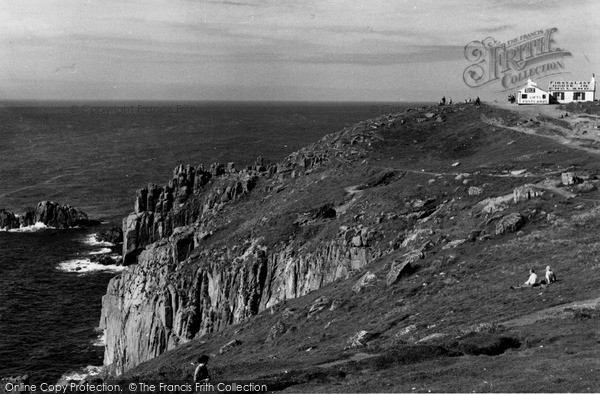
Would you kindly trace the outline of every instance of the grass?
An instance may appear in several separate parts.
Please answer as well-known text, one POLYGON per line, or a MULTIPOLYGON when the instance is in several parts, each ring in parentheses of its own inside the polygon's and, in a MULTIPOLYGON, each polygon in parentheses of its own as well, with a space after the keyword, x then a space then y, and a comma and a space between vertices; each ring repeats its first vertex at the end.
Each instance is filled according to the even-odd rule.
MULTIPOLYGON (((517 204, 510 202, 501 214, 483 214, 476 204, 486 198, 509 194, 518 186, 560 176, 560 169, 575 168, 595 173, 600 170, 596 155, 570 149, 547 139, 489 126, 481 117, 502 119, 506 125, 519 121, 514 114, 496 108, 463 106, 424 109, 443 114, 445 122, 419 121, 420 111, 397 115, 406 122, 378 127, 376 135, 383 139, 351 145, 363 152, 349 161, 333 159, 308 174, 288 181, 262 180, 251 196, 226 207, 212 223, 219 230, 202 246, 213 250, 263 236, 269 251, 292 244, 299 256, 317 252, 341 234, 340 226, 369 230, 372 234, 368 247, 371 258, 365 268, 349 272, 348 278, 324 282, 317 290, 267 309, 239 323, 201 337, 134 368, 120 379, 149 379, 157 377, 190 381, 193 369, 188 365, 200 352, 214 355, 209 365, 213 379, 252 379, 268 381, 274 388, 295 391, 359 392, 500 391, 598 391, 600 384, 600 335, 597 309, 576 309, 552 318, 506 327, 502 323, 559 305, 600 296, 597 285, 599 263, 597 229, 600 219, 594 192, 568 200, 548 190, 540 197, 517 204), (414 249, 424 250, 424 258, 414 261, 412 273, 390 287, 384 281, 392 263, 414 249), (531 266, 541 273, 546 265, 551 265, 560 279, 549 287, 513 290, 509 287, 524 282, 531 266), (498 217, 517 211, 527 218, 524 227, 516 233, 496 235, 494 231, 498 217), (350 348, 348 340, 360 330, 367 330, 372 336, 365 347, 350 348), (377 280, 357 294, 351 288, 367 270, 377 276, 377 280), (328 204, 334 207, 348 203, 346 212, 331 218, 313 214, 328 204), (235 337, 243 344, 221 355, 218 349, 235 337), (530 177, 498 176, 523 167, 535 175, 530 177), (284 333, 267 341, 269 332, 279 322, 285 323, 284 333), (310 308, 318 298, 326 299, 324 310, 310 314, 310 308), (467 194, 470 186, 483 186, 483 193, 476 196, 467 194), (343 189, 356 185, 361 192, 349 197, 343 189), (465 243, 449 248, 449 242, 466 239, 465 243), (468 178, 456 179, 458 173, 469 173, 468 178)), ((368 135, 368 122, 355 132, 368 135)), ((197 263, 193 258, 186 263, 191 272, 197 263)), ((327 140, 314 148, 325 149, 327 140)))

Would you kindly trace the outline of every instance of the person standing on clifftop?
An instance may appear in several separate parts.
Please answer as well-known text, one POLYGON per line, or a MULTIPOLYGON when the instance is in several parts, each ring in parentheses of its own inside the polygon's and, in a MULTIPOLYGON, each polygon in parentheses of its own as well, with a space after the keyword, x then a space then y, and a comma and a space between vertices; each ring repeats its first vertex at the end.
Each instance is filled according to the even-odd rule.
POLYGON ((210 377, 206 365, 209 359, 209 355, 203 354, 198 359, 196 368, 194 372, 194 383, 204 383, 210 381, 210 377))

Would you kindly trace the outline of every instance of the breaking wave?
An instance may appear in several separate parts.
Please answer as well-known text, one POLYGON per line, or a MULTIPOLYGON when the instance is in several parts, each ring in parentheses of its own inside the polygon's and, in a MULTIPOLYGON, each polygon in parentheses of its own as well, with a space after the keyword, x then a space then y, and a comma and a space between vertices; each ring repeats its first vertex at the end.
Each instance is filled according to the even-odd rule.
POLYGON ((93 262, 89 259, 75 259, 62 262, 58 265, 57 269, 66 272, 83 274, 87 273, 103 271, 111 271, 118 272, 123 270, 127 267, 119 265, 105 265, 93 262))
POLYGON ((96 238, 97 233, 92 233, 94 234, 90 234, 84 239, 84 243, 85 243, 92 246, 114 246, 114 244, 109 242, 103 241, 98 241, 96 238))
POLYGON ((7 228, 0 229, 0 231, 5 231, 18 233, 33 232, 50 229, 56 229, 53 227, 48 226, 41 222, 36 222, 35 224, 28 226, 18 228, 10 229, 5 229, 7 228))

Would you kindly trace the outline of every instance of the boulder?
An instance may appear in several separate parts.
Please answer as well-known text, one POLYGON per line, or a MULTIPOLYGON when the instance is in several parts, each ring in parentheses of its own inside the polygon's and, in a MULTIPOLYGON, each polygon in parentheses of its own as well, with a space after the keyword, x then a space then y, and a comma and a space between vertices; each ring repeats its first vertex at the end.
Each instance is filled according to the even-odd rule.
POLYGON ((572 172, 564 172, 566 173, 562 173, 561 178, 562 184, 566 186, 568 186, 576 184, 581 183, 583 180, 577 176, 572 172))
POLYGON ((468 194, 473 196, 482 194, 484 190, 482 187, 471 186, 468 190, 468 194))
POLYGON ((514 203, 518 203, 522 201, 526 201, 536 197, 540 196, 541 193, 530 185, 524 185, 514 189, 513 194, 514 203))
POLYGON ((96 240, 99 242, 107 242, 111 243, 116 244, 123 242, 123 233, 122 228, 118 227, 113 227, 110 229, 96 234, 96 240))
POLYGON ((309 317, 325 309, 329 303, 328 299, 324 297, 318 297, 313 303, 310 308, 308 315, 309 317))
POLYGON ((348 343, 350 348, 353 348, 366 346, 368 341, 373 338, 373 334, 372 334, 365 330, 361 330, 354 335, 350 338, 349 337, 348 343))
POLYGON ((390 286, 396 283, 400 280, 402 276, 409 274, 412 269, 411 263, 408 259, 403 262, 398 262, 394 261, 390 270, 387 275, 386 280, 386 285, 390 286))
POLYGON ((580 184, 579 184, 574 187, 574 191, 578 193, 587 193, 592 191, 597 190, 597 186, 594 183, 590 182, 584 182, 580 184))
POLYGON ((377 278, 376 275, 368 271, 358 280, 352 288, 353 291, 358 294, 359 293, 366 287, 373 283, 377 278))
POLYGON ((417 330, 417 326, 413 324, 408 326, 407 326, 402 329, 395 334, 395 336, 399 338, 409 336, 407 335, 411 334, 417 330))
POLYGON ((335 299, 331 304, 330 308, 329 309, 330 311, 334 311, 339 308, 342 304, 343 302, 337 299, 335 299))
POLYGON ((457 240, 451 241, 449 242, 441 248, 444 250, 455 248, 467 242, 467 239, 459 239, 457 240))
POLYGON ((496 226, 495 233, 497 235, 518 231, 525 223, 525 218, 519 213, 512 213, 505 216, 500 219, 496 226))
POLYGON ((103 265, 114 265, 118 263, 120 259, 116 260, 112 258, 107 254, 98 254, 100 255, 95 255, 91 257, 90 256, 90 261, 94 262, 95 263, 103 265))
POLYGON ((219 349, 219 354, 223 354, 238 346, 242 344, 242 341, 241 341, 237 339, 234 339, 228 342, 219 349))

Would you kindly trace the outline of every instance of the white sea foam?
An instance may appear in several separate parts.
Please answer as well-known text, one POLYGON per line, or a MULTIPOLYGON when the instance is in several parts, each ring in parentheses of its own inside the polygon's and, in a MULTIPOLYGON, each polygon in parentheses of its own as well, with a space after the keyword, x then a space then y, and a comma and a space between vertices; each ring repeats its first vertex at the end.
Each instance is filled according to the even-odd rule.
POLYGON ((0 230, 1 231, 15 232, 18 233, 33 232, 50 229, 55 229, 55 227, 52 227, 48 226, 41 222, 36 222, 35 224, 28 226, 18 228, 10 229, 5 228, 1 229, 0 230))
POLYGON ((91 376, 95 376, 99 374, 103 371, 103 366, 94 366, 90 365, 78 371, 69 372, 62 375, 57 384, 61 384, 62 385, 66 384, 70 381, 78 381, 80 382, 86 378, 91 376))
POLYGON ((66 272, 78 273, 83 274, 92 272, 105 271, 111 271, 118 272, 124 270, 126 267, 118 265, 104 265, 97 263, 93 262, 88 259, 75 259, 62 262, 58 265, 57 269, 66 272))
POLYGON ((92 255, 95 255, 111 253, 113 251, 109 248, 103 248, 97 251, 93 251, 88 254, 92 255))
POLYGON ((94 234, 90 234, 85 238, 84 243, 94 246, 115 246, 112 243, 104 241, 97 241, 96 237, 97 233, 92 233, 94 234))

